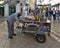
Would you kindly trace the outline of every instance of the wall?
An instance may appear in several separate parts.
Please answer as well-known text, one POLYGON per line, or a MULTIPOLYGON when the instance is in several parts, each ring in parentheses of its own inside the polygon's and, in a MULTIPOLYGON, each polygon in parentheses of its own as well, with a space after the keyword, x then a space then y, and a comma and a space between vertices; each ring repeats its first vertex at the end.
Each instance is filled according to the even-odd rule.
POLYGON ((4 6, 4 15, 5 17, 9 16, 9 6, 10 5, 6 4, 4 6))

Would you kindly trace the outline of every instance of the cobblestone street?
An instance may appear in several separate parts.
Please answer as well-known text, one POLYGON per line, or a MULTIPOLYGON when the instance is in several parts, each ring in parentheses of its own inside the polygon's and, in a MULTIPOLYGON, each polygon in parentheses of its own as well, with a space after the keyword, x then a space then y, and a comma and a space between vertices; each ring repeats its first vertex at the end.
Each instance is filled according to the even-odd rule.
POLYGON ((55 40, 52 36, 50 37, 49 38, 46 34, 46 38, 47 38, 45 43, 39 43, 33 38, 33 34, 27 34, 23 35, 21 34, 16 36, 12 39, 9 39, 8 37, 7 26, 6 21, 4 21, 0 23, 0 48, 60 48, 60 43, 55 40))
POLYGON ((56 1, 58 0, 0 0, 0 48, 60 48, 60 0, 56 1))

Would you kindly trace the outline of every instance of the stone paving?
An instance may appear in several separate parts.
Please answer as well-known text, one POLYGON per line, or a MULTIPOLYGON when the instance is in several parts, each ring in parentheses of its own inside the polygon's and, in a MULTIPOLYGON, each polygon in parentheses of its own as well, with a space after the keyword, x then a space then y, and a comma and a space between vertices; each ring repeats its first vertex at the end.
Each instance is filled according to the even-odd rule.
POLYGON ((58 32, 60 31, 60 23, 53 22, 52 25, 52 29, 58 32))
POLYGON ((53 31, 53 33, 59 36, 60 36, 60 23, 54 22, 54 21, 51 23, 51 25, 52 23, 51 28, 53 31))
POLYGON ((4 21, 0 23, 0 48, 60 48, 60 43, 56 41, 53 37, 50 37, 46 36, 47 38, 45 43, 39 43, 33 38, 33 34, 27 34, 23 35, 21 34, 16 36, 12 39, 10 39, 8 38, 7 27, 6 21, 4 21))

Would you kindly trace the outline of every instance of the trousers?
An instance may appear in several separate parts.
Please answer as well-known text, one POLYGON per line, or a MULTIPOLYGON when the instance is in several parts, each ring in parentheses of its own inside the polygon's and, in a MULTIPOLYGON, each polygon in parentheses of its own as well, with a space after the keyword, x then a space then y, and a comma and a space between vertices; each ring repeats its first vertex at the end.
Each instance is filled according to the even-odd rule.
POLYGON ((14 32, 14 23, 11 23, 7 21, 8 31, 8 36, 11 37, 13 36, 14 32))

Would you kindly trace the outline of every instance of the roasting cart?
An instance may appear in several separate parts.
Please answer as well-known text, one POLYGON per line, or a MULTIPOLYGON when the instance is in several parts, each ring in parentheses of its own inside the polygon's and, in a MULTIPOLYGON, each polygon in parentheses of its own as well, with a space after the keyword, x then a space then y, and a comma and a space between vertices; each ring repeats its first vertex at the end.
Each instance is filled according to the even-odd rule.
POLYGON ((20 23, 24 24, 23 25, 18 27, 23 30, 19 31, 24 34, 25 33, 33 33, 35 37, 35 38, 38 42, 43 43, 46 41, 46 36, 45 32, 47 32, 50 37, 51 27, 51 22, 49 20, 45 19, 42 21, 38 21, 27 19, 22 19, 24 20, 20 20, 20 23))

